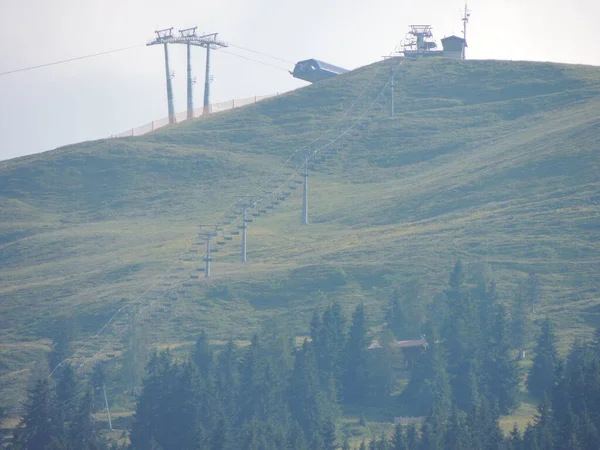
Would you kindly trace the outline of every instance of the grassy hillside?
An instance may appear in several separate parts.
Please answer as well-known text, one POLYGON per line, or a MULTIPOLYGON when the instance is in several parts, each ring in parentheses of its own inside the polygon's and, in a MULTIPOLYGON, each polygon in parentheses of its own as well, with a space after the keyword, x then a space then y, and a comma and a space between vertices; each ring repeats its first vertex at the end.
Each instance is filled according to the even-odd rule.
MULTIPOLYGON (((56 319, 69 318, 78 329, 78 356, 107 357, 126 322, 125 307, 112 324, 88 341, 117 311, 129 304, 130 312, 145 308, 144 319, 149 322, 153 346, 190 344, 198 330, 205 328, 215 339, 244 339, 273 319, 297 333, 306 334, 310 311, 338 298, 347 310, 363 301, 373 318, 380 317, 390 287, 416 278, 425 283, 425 301, 442 288, 452 265, 459 256, 468 264, 473 278, 490 272, 507 295, 528 273, 537 273, 544 287, 543 302, 537 316, 551 315, 559 323, 563 346, 600 323, 598 266, 600 260, 600 68, 528 62, 425 60, 400 64, 389 60, 257 104, 185 123, 141 137, 86 142, 37 155, 0 162, 0 401, 14 404, 33 364, 48 349, 48 331, 56 319), (227 219, 238 196, 269 193, 283 184, 283 192, 300 180, 301 147, 319 151, 310 168, 310 226, 300 225, 300 189, 248 225, 248 264, 239 264, 239 241, 237 234, 215 254, 211 282, 189 278, 187 274, 201 263, 203 244, 198 241, 199 224, 223 224, 225 235, 238 229, 239 219, 227 219), (388 82, 390 67, 396 67, 395 117, 388 117, 388 94, 378 95, 388 82), (178 286, 158 301, 160 293, 178 286)), ((265 199, 259 207, 271 205, 278 193, 265 199)))

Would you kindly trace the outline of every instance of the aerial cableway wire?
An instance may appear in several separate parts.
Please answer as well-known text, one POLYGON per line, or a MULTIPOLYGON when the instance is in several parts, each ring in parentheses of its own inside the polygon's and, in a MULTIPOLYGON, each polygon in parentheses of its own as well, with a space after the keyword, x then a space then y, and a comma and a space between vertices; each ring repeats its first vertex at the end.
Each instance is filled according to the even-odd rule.
MULTIPOLYGON (((177 262, 181 262, 182 256, 194 245, 192 241, 180 253, 180 254, 164 273, 141 294, 132 301, 118 309, 97 333, 87 339, 86 343, 76 349, 71 355, 60 362, 51 372, 47 378, 54 374, 56 370, 66 362, 76 359, 75 355, 88 348, 89 348, 91 341, 98 337, 115 319, 121 313, 130 306, 134 304, 144 297, 149 291, 156 287, 159 281, 170 272, 177 262)), ((368 88, 380 73, 376 73, 369 81, 358 96, 335 123, 319 136, 307 144, 293 151, 280 168, 278 172, 270 176, 257 190, 259 190, 265 186, 276 176, 281 175, 282 171, 298 152, 306 149, 324 137, 340 123, 362 97, 368 88)), ((368 108, 345 130, 338 136, 326 144, 312 151, 312 159, 320 151, 329 147, 351 131, 366 115, 370 110, 378 101, 389 85, 389 80, 368 108)), ((136 316, 162 299, 176 288, 184 282, 181 280, 158 297, 142 308, 136 314, 136 316)), ((266 195, 259 197, 256 204, 265 200, 281 190, 297 174, 293 173, 279 186, 266 195)), ((128 329, 128 324, 99 351, 86 360, 92 360, 101 353, 128 329)), ((230 206, 217 217, 218 222, 227 214, 235 203, 230 206)), ((23 399, 16 408, 20 408, 27 399, 23 399)), ((402 63, 402 60, 394 70, 394 75, 402 63)), ((85 366, 85 362, 78 367, 85 366)), ((231 222, 235 223, 239 218, 231 222)), ((90 57, 95 55, 87 55, 90 57)), ((75 59, 82 59, 82 57, 75 59)), ((86 358, 82 356, 81 359, 86 358)))
POLYGON ((234 44, 230 43, 228 43, 228 47, 233 47, 246 51, 257 54, 263 56, 289 64, 295 64, 295 62, 290 61, 283 58, 282 58, 258 51, 254 50, 234 44))
MULTIPOLYGON (((369 80, 357 97, 351 104, 335 122, 335 123, 317 137, 307 144, 298 148, 292 152, 276 173, 272 175, 258 188, 254 192, 261 190, 265 186, 274 178, 281 175, 282 171, 297 153, 308 148, 323 138, 339 124, 349 113, 363 96, 376 78, 380 75, 377 71, 369 80)), ((389 84, 389 80, 379 93, 376 98, 360 116, 345 130, 338 136, 319 148, 313 151, 313 157, 320 151, 329 147, 351 131, 366 115, 377 102, 389 84)), ((258 198, 256 203, 261 202, 278 192, 292 179, 297 175, 293 174, 288 179, 269 193, 258 198)), ((226 214, 231 213, 236 204, 234 202, 216 218, 215 223, 219 223, 226 214)), ((238 221, 239 217, 228 223, 230 225, 238 221)), ((149 306, 156 303, 158 299, 151 302, 149 306)), ((217 229, 215 235, 221 235, 217 229)), ((145 307, 137 313, 140 313, 148 307, 145 307)), ((398 69, 399 65, 394 72, 398 69)))
POLYGON ((226 50, 220 49, 219 48, 219 53, 224 53, 230 55, 249 61, 264 65, 273 68, 277 69, 282 71, 289 72, 289 70, 285 68, 256 59, 248 57, 235 53, 230 52, 226 50))
MULTIPOLYGON (((322 139, 341 123, 363 96, 379 74, 377 71, 369 80, 360 93, 350 105, 331 126, 317 137, 308 143, 294 150, 280 166, 275 173, 271 175, 258 187, 253 192, 251 196, 256 196, 258 192, 262 191, 274 178, 279 177, 295 155, 309 148, 322 139)), ((230 212, 235 207, 235 203, 232 203, 225 211, 220 217, 221 217, 230 212)), ((273 194, 272 191, 267 197, 273 194)))
MULTIPOLYGON (((70 58, 29 66, 23 67, 2 72, 0 72, 0 76, 43 68, 67 63, 96 57, 124 51, 142 47, 146 47, 146 44, 138 44, 135 45, 108 50, 70 58)), ((293 62, 255 50, 233 44, 227 44, 230 46, 249 52, 283 62, 287 64, 294 64, 293 62)), ((223 50, 219 51, 225 53, 250 61, 258 63, 288 72, 288 69, 255 59, 223 50)))
POLYGON ((5 75, 37 69, 50 66, 58 65, 79 60, 91 58, 95 57, 124 51, 145 46, 145 44, 139 44, 137 45, 129 46, 91 54, 81 56, 42 64, 15 69, 3 72, 0 72, 0 76, 5 75))

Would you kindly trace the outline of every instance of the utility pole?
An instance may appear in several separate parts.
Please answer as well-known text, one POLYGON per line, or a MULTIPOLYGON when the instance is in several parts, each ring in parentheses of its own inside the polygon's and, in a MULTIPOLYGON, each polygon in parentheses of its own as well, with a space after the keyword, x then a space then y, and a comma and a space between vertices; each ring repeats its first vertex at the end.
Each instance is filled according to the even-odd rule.
POLYGON ((394 68, 390 66, 390 87, 391 91, 390 96, 391 97, 390 104, 390 116, 394 118, 394 68))
POLYGON ((308 152, 304 154, 303 184, 303 196, 302 219, 302 224, 308 225, 308 218, 308 164, 309 154, 308 152))
POLYGON ((466 59, 467 31, 467 25, 469 21, 470 14, 467 3, 465 3, 464 14, 462 19, 463 23, 463 37, 465 41, 463 48, 462 55, 462 60, 466 59))
POLYGON ((105 402, 105 404, 106 408, 110 431, 113 431, 111 418, 107 397, 105 386, 103 383, 103 391, 105 402))
POLYGON ((166 81, 168 105, 168 109, 169 123, 171 124, 176 122, 174 107, 172 84, 171 80, 172 78, 169 65, 168 44, 173 38, 173 34, 172 33, 173 27, 155 31, 157 37, 153 40, 147 43, 147 46, 162 44, 164 46, 165 62, 166 81))

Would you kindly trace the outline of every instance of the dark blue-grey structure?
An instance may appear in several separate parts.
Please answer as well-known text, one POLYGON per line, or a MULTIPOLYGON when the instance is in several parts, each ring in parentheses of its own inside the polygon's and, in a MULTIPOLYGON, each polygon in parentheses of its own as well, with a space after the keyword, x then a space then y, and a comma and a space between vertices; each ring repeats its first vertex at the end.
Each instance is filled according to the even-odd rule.
POLYGON ((340 74, 348 72, 348 70, 325 62, 314 59, 307 59, 309 60, 300 61, 296 64, 294 70, 291 74, 295 77, 312 83, 340 74))

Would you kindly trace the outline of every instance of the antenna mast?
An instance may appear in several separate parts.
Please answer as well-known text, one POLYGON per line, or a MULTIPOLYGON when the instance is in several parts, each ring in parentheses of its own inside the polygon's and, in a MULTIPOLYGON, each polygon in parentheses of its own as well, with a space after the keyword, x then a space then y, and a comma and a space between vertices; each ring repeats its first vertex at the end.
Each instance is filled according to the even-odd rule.
POLYGON ((467 25, 469 21, 470 13, 467 3, 465 3, 464 14, 462 19, 463 23, 463 37, 465 41, 465 44, 463 48, 462 55, 462 60, 466 59, 467 31, 467 25))

